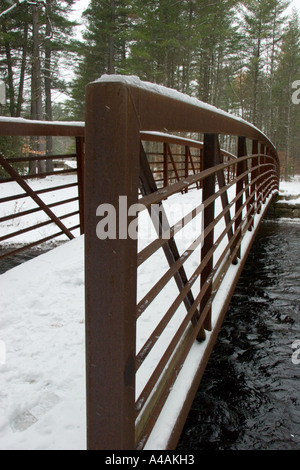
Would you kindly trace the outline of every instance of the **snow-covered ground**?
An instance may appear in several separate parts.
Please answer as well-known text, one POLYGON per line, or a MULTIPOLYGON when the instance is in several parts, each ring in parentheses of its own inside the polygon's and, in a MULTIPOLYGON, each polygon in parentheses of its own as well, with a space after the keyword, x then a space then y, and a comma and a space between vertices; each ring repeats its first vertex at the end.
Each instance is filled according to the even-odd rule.
POLYGON ((300 204, 300 175, 296 175, 291 181, 285 182, 287 181, 282 181, 280 184, 280 189, 279 194, 283 199, 280 200, 279 203, 282 202, 293 204, 300 204))
MULTIPOLYGON (((0 449, 49 450, 77 450, 86 448, 85 394, 84 261, 84 237, 81 236, 0 276, 1 296, 0 339, 0 449)), ((149 440, 148 447, 154 449, 163 449, 172 423, 180 409, 180 395, 184 396, 205 348, 205 344, 195 344, 174 387, 168 403, 149 440)), ((147 309, 138 322, 137 352, 154 327, 163 309, 165 311, 177 289, 172 279, 167 285, 163 294, 163 301, 159 298, 151 304, 151 311, 147 309)), ((160 265, 160 276, 168 268, 163 256, 158 251, 151 263, 144 263, 138 270, 138 302, 157 280, 157 269, 160 265)), ((161 352, 162 344, 166 343, 184 312, 179 309, 174 324, 170 326, 137 375, 137 397, 142 389, 161 352)), ((183 216, 181 203, 185 200, 185 214, 201 203, 201 191, 194 190, 185 195, 175 195, 167 209, 169 216, 177 220, 183 216)), ((221 299, 235 274, 236 267, 232 266, 215 302, 213 312, 213 325, 217 320, 221 299)), ((143 229, 140 233, 139 250, 155 236, 146 219, 141 219, 140 224, 143 229)), ((199 247, 191 253, 187 269, 189 276, 199 263, 200 255, 199 247)), ((181 253, 193 239, 191 233, 196 227, 188 226, 184 238, 177 240, 181 253)), ((245 251, 252 236, 248 232, 243 247, 245 251)), ((147 217, 146 210, 141 217, 147 217)))

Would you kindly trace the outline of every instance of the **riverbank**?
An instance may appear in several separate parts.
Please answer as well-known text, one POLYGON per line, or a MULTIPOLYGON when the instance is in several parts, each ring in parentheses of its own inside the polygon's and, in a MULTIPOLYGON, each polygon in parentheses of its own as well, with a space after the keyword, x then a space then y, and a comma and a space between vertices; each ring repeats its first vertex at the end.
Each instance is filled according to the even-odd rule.
POLYGON ((266 217, 277 218, 282 218, 295 219, 300 218, 300 175, 296 175, 290 182, 282 181, 280 184, 280 188, 278 196, 274 200, 270 206, 266 217))

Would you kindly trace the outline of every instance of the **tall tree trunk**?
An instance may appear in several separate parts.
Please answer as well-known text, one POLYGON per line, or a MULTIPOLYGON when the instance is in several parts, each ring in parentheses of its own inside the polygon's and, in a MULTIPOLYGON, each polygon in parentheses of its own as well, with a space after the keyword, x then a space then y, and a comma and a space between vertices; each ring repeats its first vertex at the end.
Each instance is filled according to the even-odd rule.
MULTIPOLYGON (((40 52, 39 48, 40 44, 39 37, 39 7, 33 3, 32 8, 32 26, 33 30, 32 34, 33 46, 32 67, 31 88, 31 118, 34 120, 43 120, 43 115, 42 90, 41 83, 41 69, 40 52)), ((34 148, 37 155, 41 155, 45 149, 40 137, 35 137, 34 148)), ((45 172, 45 162, 39 161, 38 168, 38 172, 45 172)), ((36 165, 33 161, 30 166, 30 170, 32 173, 36 173, 36 165)))
POLYGON ((110 28, 110 34, 108 48, 108 73, 110 74, 114 74, 115 72, 115 25, 116 19, 115 14, 116 16, 115 5, 115 0, 110 0, 110 6, 111 14, 110 23, 111 21, 110 28))
POLYGON ((22 53, 22 57, 20 75, 19 89, 18 94, 18 98, 16 111, 16 115, 18 118, 21 114, 22 105, 23 101, 23 96, 24 88, 25 76, 27 59, 28 39, 28 23, 26 22, 24 26, 24 40, 22 53))
MULTIPOLYGON (((14 81, 13 70, 13 61, 11 51, 11 46, 8 40, 5 40, 5 44, 6 60, 7 64, 8 82, 8 93, 9 99, 10 113, 12 117, 15 117, 16 113, 15 100, 14 81)), ((7 34, 7 29, 5 23, 6 22, 3 22, 2 27, 3 32, 6 36, 7 34)))
POLYGON ((194 6, 192 2, 190 2, 189 10, 188 25, 187 31, 188 33, 188 38, 187 45, 183 59, 182 83, 182 91, 185 93, 189 93, 190 81, 191 62, 192 58, 192 34, 193 34, 192 30, 194 10, 194 6))
POLYGON ((259 77, 260 69, 260 57, 261 39, 259 35, 257 42, 257 47, 256 54, 254 58, 254 75, 253 94, 253 98, 252 119, 252 124, 257 125, 257 112, 258 90, 259 77))
MULTIPOLYGON (((46 29, 45 52, 44 77, 45 83, 45 112, 47 121, 52 121, 53 117, 52 112, 52 100, 51 91, 52 87, 51 68, 51 39, 52 31, 50 19, 51 9, 51 0, 46 0, 46 29)), ((51 155, 53 152, 53 140, 52 136, 46 136, 46 151, 47 155, 51 155)), ((53 171, 53 164, 52 160, 46 160, 46 166, 47 172, 53 171)))
POLYGON ((39 37, 39 11, 38 6, 32 4, 32 9, 33 31, 32 35, 33 45, 32 70, 31 95, 31 118, 37 120, 43 120, 42 92, 41 83, 41 66, 39 46, 40 46, 39 37))

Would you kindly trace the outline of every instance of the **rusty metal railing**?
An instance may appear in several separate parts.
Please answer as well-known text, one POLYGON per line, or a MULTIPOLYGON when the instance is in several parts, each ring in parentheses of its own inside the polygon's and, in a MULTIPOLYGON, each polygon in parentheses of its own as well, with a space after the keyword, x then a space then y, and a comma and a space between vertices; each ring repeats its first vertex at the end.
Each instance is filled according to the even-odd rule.
POLYGON ((0 250, 0 261, 42 244, 62 237, 67 240, 84 231, 83 204, 84 134, 84 124, 60 123, 47 123, 22 119, 0 118, 0 136, 16 136, 28 139, 21 142, 17 156, 8 158, 0 153, 0 202, 1 206, 0 227, 0 246, 6 248, 0 250), (72 153, 49 155, 43 150, 47 136, 56 137, 71 137, 74 141, 72 153), (34 138, 34 143, 30 149, 30 139, 34 138))
POLYGON ((87 88, 86 152, 85 175, 85 211, 87 402, 87 440, 89 449, 145 449, 166 405, 191 349, 196 342, 208 343, 205 352, 173 423, 164 448, 174 448, 227 308, 250 245, 244 250, 244 241, 248 232, 255 234, 260 220, 278 187, 279 167, 276 149, 265 135, 248 123, 202 103, 158 87, 122 77, 110 77, 91 84, 87 88), (99 237, 98 226, 101 207, 112 207, 116 216, 116 236, 99 237), (168 209, 192 194, 187 192, 192 186, 197 188, 196 204, 177 221, 169 223, 168 209), (151 214, 158 235, 141 247, 137 238, 129 236, 130 228, 137 223, 141 233, 145 225, 144 215, 151 214), (217 322, 213 320, 215 300, 232 265, 236 273, 224 298, 217 322), (237 137, 237 158, 225 157, 219 146, 219 135, 237 137), (179 160, 171 145, 187 146, 187 141, 179 137, 164 135, 168 133, 203 133, 203 142, 189 142, 188 149, 181 151, 179 160), (177 236, 201 214, 203 225, 184 246, 177 236), (161 143, 161 150, 149 150, 146 144, 149 140, 161 143), (125 214, 126 226, 119 227, 124 222, 123 203, 125 197, 127 208, 137 208, 125 214))
MULTIPOLYGON (((21 137, 27 139, 19 144, 18 157, 8 158, 0 153, 0 183, 1 187, 0 201, 2 209, 0 216, 0 246, 5 247, 0 256, 0 260, 13 256, 62 236, 66 239, 73 239, 76 233, 84 233, 84 204, 83 200, 84 190, 84 123, 53 123, 11 118, 0 118, 0 136, 21 137), (74 153, 62 154, 47 154, 30 148, 30 139, 34 137, 33 147, 39 142, 45 148, 45 138, 50 137, 69 137, 74 139, 74 153), (38 236, 38 231, 45 232, 50 225, 53 230, 42 238, 38 236), (6 183, 18 183, 8 191, 6 183), (76 211, 67 209, 77 203, 76 211), (72 218, 73 225, 65 221, 72 218), (64 181, 61 185, 57 183, 60 178, 64 181), (56 208, 59 208, 60 215, 56 215, 56 208), (28 208, 29 200, 34 207, 28 208), (24 242, 24 236, 30 241, 24 242), (71 193, 66 197, 68 189, 71 193), (22 209, 26 205, 26 210, 22 209)), ((147 151, 147 157, 157 187, 166 187, 175 181, 179 181, 191 174, 199 173, 201 169, 203 142, 163 133, 140 132, 141 141, 157 144, 156 151, 147 151)), ((228 160, 236 157, 226 151, 222 151, 222 157, 228 160)), ((194 186, 200 188, 200 182, 194 186)), ((227 179, 230 174, 228 166, 227 179)))
MULTIPOLYGON (((200 172, 202 168, 203 156, 203 143, 193 139, 171 135, 170 134, 155 132, 147 132, 143 131, 140 133, 142 142, 151 142, 157 145, 156 149, 150 147, 148 151, 145 150, 152 173, 158 188, 165 187, 190 175, 195 174, 200 172)), ((222 161, 229 161, 236 158, 233 154, 221 149, 221 155, 222 161)), ((228 181, 232 175, 234 168, 229 166, 226 171, 226 177, 228 181)), ((194 184, 199 190, 200 183, 194 184)))

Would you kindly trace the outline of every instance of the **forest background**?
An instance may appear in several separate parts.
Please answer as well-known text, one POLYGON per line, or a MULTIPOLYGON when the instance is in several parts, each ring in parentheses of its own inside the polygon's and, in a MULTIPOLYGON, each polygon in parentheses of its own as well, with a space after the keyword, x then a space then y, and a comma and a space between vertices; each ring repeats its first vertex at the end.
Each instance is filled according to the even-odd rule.
MULTIPOLYGON (((273 141, 282 159, 282 172, 285 178, 300 173, 300 36, 299 15, 288 0, 147 0, 86 0, 86 7, 79 19, 75 20, 76 0, 0 0, 0 80, 5 84, 6 100, 0 107, 0 115, 41 120, 85 120, 85 86, 105 73, 135 75, 144 80, 164 85, 190 95, 243 118, 257 126, 273 141), (83 23, 82 33, 78 35, 78 27, 83 23)), ((2 138, 0 142, 0 150, 8 149, 8 141, 2 138)))

